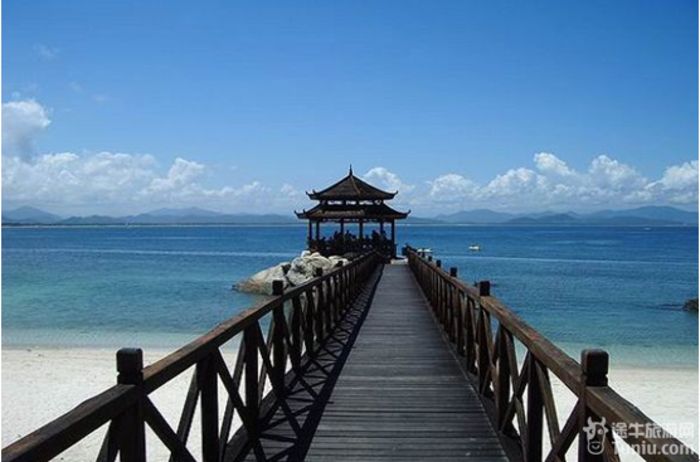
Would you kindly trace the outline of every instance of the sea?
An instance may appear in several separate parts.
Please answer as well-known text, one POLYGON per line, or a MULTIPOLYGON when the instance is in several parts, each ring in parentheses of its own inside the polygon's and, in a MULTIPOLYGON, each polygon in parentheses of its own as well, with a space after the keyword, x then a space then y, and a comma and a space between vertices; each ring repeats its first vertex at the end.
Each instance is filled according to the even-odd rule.
MULTIPOLYGON (((237 292, 232 285, 256 272, 297 256, 305 246, 306 226, 187 226, 3 227, 2 236, 2 347, 177 347, 197 337, 225 319, 259 301, 259 296, 237 292)), ((524 320, 576 358, 582 348, 599 347, 610 350, 612 363, 666 367, 698 367, 698 314, 683 310, 684 301, 698 296, 698 229, 694 227, 580 227, 401 225, 396 228, 399 247, 407 243, 415 247, 427 247, 448 267, 456 267, 465 281, 491 280, 492 292, 524 320), (469 251, 471 244, 480 246, 481 251, 469 251)))

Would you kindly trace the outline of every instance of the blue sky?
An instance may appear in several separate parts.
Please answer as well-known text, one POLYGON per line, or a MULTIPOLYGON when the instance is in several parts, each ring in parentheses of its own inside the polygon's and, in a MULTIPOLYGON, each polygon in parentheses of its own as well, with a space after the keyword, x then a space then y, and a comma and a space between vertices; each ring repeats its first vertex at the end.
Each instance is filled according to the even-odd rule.
POLYGON ((425 214, 483 206, 507 210, 577 209, 662 204, 697 206, 697 3, 692 1, 486 2, 363 1, 343 2, 85 2, 9 0, 3 4, 3 205, 31 204, 61 213, 132 212, 162 206, 198 206, 227 211, 285 211, 307 204, 301 191, 323 186, 345 174, 350 162, 357 172, 385 187, 401 189, 400 204, 425 214))

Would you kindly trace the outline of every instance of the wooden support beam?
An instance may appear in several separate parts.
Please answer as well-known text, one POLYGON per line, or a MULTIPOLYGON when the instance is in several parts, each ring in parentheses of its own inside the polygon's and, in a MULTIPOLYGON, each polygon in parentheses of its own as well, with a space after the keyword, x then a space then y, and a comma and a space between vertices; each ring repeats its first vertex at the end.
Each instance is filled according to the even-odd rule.
POLYGON ((537 374, 537 360, 531 356, 531 363, 528 370, 527 389, 527 422, 526 451, 525 458, 526 462, 538 462, 542 460, 543 428, 543 417, 544 405, 539 382, 539 378, 537 374))
MULTIPOLYGON (((145 425, 143 407, 143 397, 132 406, 124 411, 121 417, 120 430, 121 441, 119 445, 121 462, 146 462, 145 425)), ((134 385, 140 388, 142 394, 143 380, 143 355, 141 349, 131 348, 122 348, 117 353, 117 358, 118 384, 127 385, 134 385)))
POLYGON ((249 422, 249 428, 246 429, 251 439, 257 439, 258 435, 259 406, 258 391, 259 370, 258 365, 258 338, 257 331, 258 327, 257 323, 254 323, 244 330, 243 337, 245 344, 244 355, 245 353, 245 389, 246 411, 249 422))
POLYGON ((213 359, 211 355, 197 363, 196 370, 198 384, 201 391, 201 425, 202 447, 202 460, 205 462, 218 462, 220 458, 218 407, 218 394, 217 371, 213 359))
POLYGON ((581 381, 582 385, 579 397, 579 439, 578 443, 579 449, 579 462, 603 462, 605 459, 602 448, 605 443, 605 439, 603 435, 594 435, 591 439, 585 431, 583 427, 589 427, 591 423, 601 422, 601 418, 591 411, 586 402, 586 387, 602 387, 607 386, 608 382, 607 378, 609 363, 609 357, 606 351, 599 349, 588 349, 581 352, 581 381))

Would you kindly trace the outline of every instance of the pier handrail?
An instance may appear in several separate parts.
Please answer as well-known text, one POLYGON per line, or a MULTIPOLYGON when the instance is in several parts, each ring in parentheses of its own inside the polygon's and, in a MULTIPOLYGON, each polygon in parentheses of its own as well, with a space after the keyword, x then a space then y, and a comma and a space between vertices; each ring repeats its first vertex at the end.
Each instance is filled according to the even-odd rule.
POLYGON ((187 445, 198 401, 201 409, 202 447, 202 461, 217 461, 235 456, 242 448, 241 444, 251 445, 256 453, 259 445, 258 422, 263 412, 285 393, 285 373, 301 367, 302 359, 317 352, 383 258, 373 250, 325 274, 318 271, 313 279, 301 285, 285 290, 281 281, 273 281, 273 297, 221 323, 205 334, 156 362, 144 368, 141 350, 128 348, 117 351, 117 385, 95 395, 68 412, 4 448, 1 453, 3 462, 46 461, 58 455, 104 425, 109 424, 97 461, 114 461, 118 454, 124 462, 146 461, 145 428, 147 424, 170 452, 172 461, 195 461, 187 445), (190 368, 195 368, 177 429, 171 427, 149 397, 151 393, 190 368), (237 336, 242 337, 233 369, 229 370, 220 347, 237 336), (218 405, 218 380, 222 383, 227 395, 227 405, 220 421, 218 405), (268 336, 263 335, 261 321, 269 315, 268 336), (243 422, 240 428, 232 428, 235 415, 243 422), (232 431, 244 437, 229 439, 232 431))
POLYGON ((608 353, 602 350, 584 350, 579 363, 529 325, 490 293, 490 281, 482 281, 472 286, 458 279, 456 267, 445 272, 440 262, 408 246, 405 251, 410 267, 430 304, 443 332, 475 387, 511 459, 563 461, 574 440, 578 438, 578 461, 618 460, 613 432, 647 461, 698 461, 698 456, 690 448, 671 435, 608 385, 608 353), (549 373, 557 377, 578 399, 563 428, 559 424, 549 373), (526 349, 525 357, 519 371, 514 340, 519 341, 526 349), (548 454, 543 454, 543 433, 546 424, 551 449, 548 454), (584 427, 601 430, 589 438, 584 427))

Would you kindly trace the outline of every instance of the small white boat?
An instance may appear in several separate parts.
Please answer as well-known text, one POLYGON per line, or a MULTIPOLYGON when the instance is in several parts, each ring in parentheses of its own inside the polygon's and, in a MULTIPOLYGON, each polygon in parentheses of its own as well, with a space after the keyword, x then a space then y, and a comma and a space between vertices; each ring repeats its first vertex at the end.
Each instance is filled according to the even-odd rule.
POLYGON ((476 244, 472 244, 474 245, 471 245, 467 248, 471 251, 481 251, 481 249, 480 245, 476 244))

